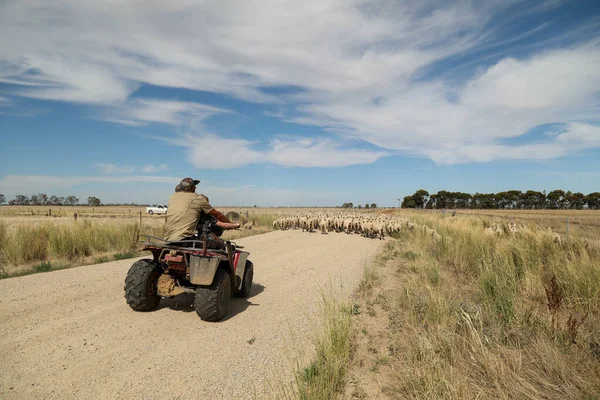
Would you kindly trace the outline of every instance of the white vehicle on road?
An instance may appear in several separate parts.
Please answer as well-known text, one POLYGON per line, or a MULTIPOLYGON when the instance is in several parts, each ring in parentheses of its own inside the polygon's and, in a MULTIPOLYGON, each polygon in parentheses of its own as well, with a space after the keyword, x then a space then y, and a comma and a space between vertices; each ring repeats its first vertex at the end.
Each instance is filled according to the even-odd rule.
POLYGON ((166 214, 167 212, 167 206, 163 204, 159 204, 157 205, 149 207, 146 207, 146 211, 149 215, 158 214, 166 214))

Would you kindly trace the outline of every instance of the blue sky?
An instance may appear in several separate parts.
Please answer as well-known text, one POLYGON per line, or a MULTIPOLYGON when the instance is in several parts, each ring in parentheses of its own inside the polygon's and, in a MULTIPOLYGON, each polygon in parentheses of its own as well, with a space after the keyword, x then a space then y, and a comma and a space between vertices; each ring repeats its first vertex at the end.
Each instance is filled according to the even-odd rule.
POLYGON ((97 196, 104 202, 166 202, 179 180, 187 176, 203 180, 199 188, 215 205, 306 206, 376 203, 386 207, 418 189, 478 192, 562 189, 587 193, 600 190, 600 5, 599 1, 411 1, 198 1, 172 2, 123 0, 118 2, 11 0, 0 3, 0 192, 10 199, 19 194, 97 196))

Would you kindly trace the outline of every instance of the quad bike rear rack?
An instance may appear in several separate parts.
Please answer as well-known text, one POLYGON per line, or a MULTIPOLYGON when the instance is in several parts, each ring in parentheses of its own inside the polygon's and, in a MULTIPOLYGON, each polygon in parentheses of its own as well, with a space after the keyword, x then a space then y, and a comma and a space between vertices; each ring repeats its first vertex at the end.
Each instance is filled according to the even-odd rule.
MULTIPOLYGON (((136 244, 144 247, 144 250, 150 250, 155 260, 159 260, 170 256, 164 254, 173 251, 178 251, 190 254, 196 256, 225 256, 229 265, 231 278, 233 287, 237 287, 234 262, 234 250, 244 248, 230 241, 225 242, 226 250, 216 249, 208 249, 206 246, 207 241, 201 240, 183 240, 172 242, 151 235, 139 234, 136 244), (188 246, 182 246, 183 243, 188 246)), ((182 257, 182 261, 189 267, 189 261, 186 257, 182 257)))
MULTIPOLYGON (((189 251, 196 252, 202 250, 204 251, 204 240, 200 239, 196 240, 182 240, 174 242, 171 242, 155 236, 140 234, 135 244, 146 247, 150 246, 155 247, 164 248, 162 249, 189 251), (186 246, 182 246, 182 244, 186 244, 186 246)), ((222 254, 226 255, 228 254, 226 250, 216 249, 206 249, 212 253, 222 254)), ((237 245, 235 242, 227 241, 224 244, 233 246, 238 249, 243 249, 244 246, 237 245)))

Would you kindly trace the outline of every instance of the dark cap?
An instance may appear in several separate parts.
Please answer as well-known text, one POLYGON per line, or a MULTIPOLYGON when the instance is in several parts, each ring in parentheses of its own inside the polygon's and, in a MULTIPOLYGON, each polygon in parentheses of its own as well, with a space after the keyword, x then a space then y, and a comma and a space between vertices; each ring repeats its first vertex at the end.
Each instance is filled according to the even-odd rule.
POLYGON ((196 180, 188 177, 183 179, 182 179, 179 185, 177 186, 180 186, 182 191, 187 191, 202 181, 198 180, 196 180))

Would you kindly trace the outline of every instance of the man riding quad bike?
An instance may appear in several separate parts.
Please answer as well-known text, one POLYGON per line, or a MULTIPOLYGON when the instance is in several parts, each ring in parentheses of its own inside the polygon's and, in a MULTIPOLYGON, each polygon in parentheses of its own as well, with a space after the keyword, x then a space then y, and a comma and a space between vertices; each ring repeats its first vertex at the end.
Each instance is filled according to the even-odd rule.
MULTIPOLYGON (((158 307, 161 297, 172 297, 185 292, 195 294, 194 306, 201 319, 208 321, 217 321, 222 319, 227 312, 231 296, 248 297, 252 288, 253 274, 253 264, 247 259, 249 253, 241 250, 243 246, 238 246, 230 241, 224 242, 220 237, 224 229, 236 229, 240 225, 229 222, 224 222, 212 216, 213 212, 202 214, 196 221, 196 231, 193 235, 180 238, 175 236, 176 240, 163 239, 147 235, 139 235, 138 244, 143 245, 143 249, 152 252, 153 258, 136 261, 131 267, 125 279, 125 298, 130 307, 137 311, 150 311, 158 307)), ((189 228, 179 229, 175 226, 172 231, 181 233, 189 232, 189 228)), ((184 200, 194 202, 195 198, 188 195, 184 200)), ((170 199, 167 221, 172 210, 170 199)))

